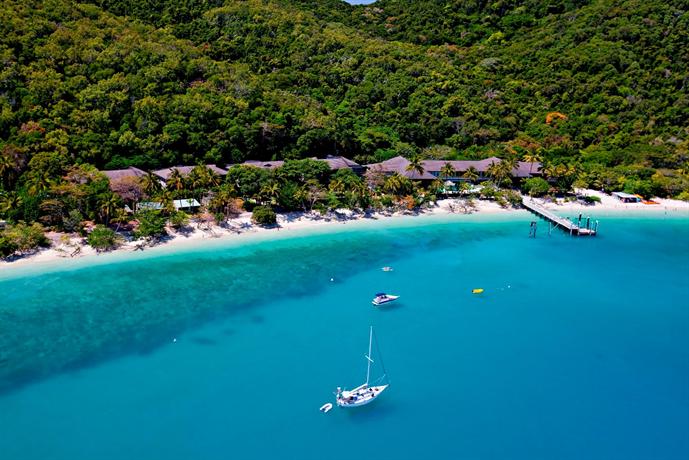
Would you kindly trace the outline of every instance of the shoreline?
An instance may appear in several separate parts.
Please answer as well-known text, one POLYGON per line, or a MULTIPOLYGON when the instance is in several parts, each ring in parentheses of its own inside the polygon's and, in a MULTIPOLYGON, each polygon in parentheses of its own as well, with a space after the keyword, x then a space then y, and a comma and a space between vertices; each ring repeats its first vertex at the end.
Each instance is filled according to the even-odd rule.
MULTIPOLYGON (((429 220, 436 223, 459 221, 484 217, 506 217, 510 219, 533 216, 522 208, 502 208, 495 201, 475 200, 476 207, 472 210, 462 209, 457 199, 444 199, 437 202, 435 206, 416 212, 372 213, 368 214, 357 213, 349 210, 339 210, 324 216, 316 213, 298 213, 278 214, 278 226, 265 228, 251 223, 251 214, 246 212, 228 221, 229 226, 223 227, 215 225, 208 227, 195 223, 190 224, 188 231, 171 233, 169 237, 156 244, 147 246, 141 251, 141 241, 128 241, 112 251, 98 252, 86 244, 81 237, 72 237, 67 241, 59 242, 59 234, 55 236, 52 247, 9 261, 0 261, 0 279, 62 269, 77 269, 88 265, 149 258, 182 251, 209 248, 213 246, 230 247, 234 244, 240 245, 287 238, 295 238, 336 231, 358 229, 373 225, 389 226, 420 225, 429 220)), ((585 205, 578 202, 545 202, 539 198, 534 201, 559 214, 573 218, 579 213, 596 218, 609 216, 650 217, 689 217, 689 203, 677 200, 659 199, 657 206, 640 203, 621 203, 614 198, 586 189, 583 194, 600 196, 601 202, 594 205, 585 205)))

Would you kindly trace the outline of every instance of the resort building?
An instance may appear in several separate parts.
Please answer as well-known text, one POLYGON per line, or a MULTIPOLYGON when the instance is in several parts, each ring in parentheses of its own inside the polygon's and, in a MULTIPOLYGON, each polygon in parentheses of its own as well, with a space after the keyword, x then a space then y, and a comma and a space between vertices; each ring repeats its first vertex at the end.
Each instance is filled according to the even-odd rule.
POLYGON ((281 160, 270 161, 266 161, 250 160, 241 164, 241 165, 257 167, 263 169, 274 169, 280 167, 285 163, 281 160))
POLYGON ((325 159, 321 159, 330 165, 330 169, 334 171, 342 169, 350 169, 359 176, 365 172, 365 167, 345 157, 341 156, 336 156, 328 155, 325 159))
MULTIPOLYGON (((189 175, 196 166, 174 166, 176 167, 166 168, 153 171, 151 172, 162 180, 162 181, 166 182, 172 173, 173 170, 178 170, 181 175, 185 176, 189 175)), ((227 174, 227 170, 220 168, 214 164, 209 164, 204 165, 214 173, 221 176, 225 176, 227 174)))
MULTIPOLYGON (((193 169, 197 166, 174 166, 171 168, 158 169, 157 171, 150 171, 164 181, 168 182, 167 181, 172 173, 172 171, 176 169, 183 176, 188 176, 192 169, 193 169)), ((207 165, 205 166, 219 176, 223 176, 227 174, 227 170, 220 168, 215 165, 207 165)))
MULTIPOLYGON (((422 173, 415 170, 409 170, 410 161, 400 155, 383 162, 366 165, 370 171, 379 171, 387 175, 396 173, 413 180, 432 181, 441 178, 446 181, 458 182, 468 180, 465 175, 470 168, 474 168, 477 176, 475 182, 486 181, 489 177, 487 172, 492 164, 501 162, 501 158, 493 157, 481 160, 425 160, 421 162, 423 169, 422 173), (448 162, 456 173, 451 177, 443 177, 441 171, 448 162)), ((541 163, 518 162, 512 172, 513 177, 522 179, 541 175, 541 163)))
POLYGON ((201 205, 196 199, 180 199, 176 200, 173 200, 173 205, 177 211, 194 211, 198 210, 201 205))
MULTIPOLYGON (((360 165, 352 160, 342 156, 335 156, 329 155, 321 159, 317 158, 311 158, 309 159, 326 162, 333 171, 346 168, 350 169, 357 174, 361 175, 365 171, 365 167, 360 165)), ((248 160, 241 165, 253 166, 265 169, 274 169, 284 165, 285 161, 282 160, 266 161, 248 160)))
POLYGON ((621 192, 613 192, 612 195, 613 196, 619 200, 624 203, 638 203, 642 201, 641 197, 632 194, 621 192))
POLYGON ((145 176, 148 173, 138 168, 134 167, 130 167, 125 169, 112 170, 108 170, 100 171, 105 175, 106 175, 111 182, 121 180, 126 178, 135 177, 137 178, 145 176))
MULTIPOLYGON (((178 211, 196 211, 201 206, 199 202, 195 199, 191 198, 192 199, 180 199, 172 200, 173 207, 178 211)), ((164 208, 163 203, 159 202, 140 202, 137 207, 138 210, 160 210, 164 208)))
POLYGON ((163 208, 163 204, 159 202, 153 202, 148 201, 144 202, 141 202, 137 204, 136 209, 139 210, 162 210, 163 208))

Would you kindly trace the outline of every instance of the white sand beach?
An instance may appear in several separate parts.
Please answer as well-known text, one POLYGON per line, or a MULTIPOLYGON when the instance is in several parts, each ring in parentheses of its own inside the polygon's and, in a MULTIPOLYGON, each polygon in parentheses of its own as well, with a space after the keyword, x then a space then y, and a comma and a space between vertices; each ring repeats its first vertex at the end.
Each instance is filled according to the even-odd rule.
MULTIPOLYGON (((110 254, 159 253, 183 248, 204 246, 213 241, 249 241, 257 238, 294 237, 314 229, 335 230, 335 226, 363 224, 377 222, 382 224, 403 221, 413 223, 417 216, 459 216, 473 214, 502 214, 507 216, 511 213, 525 213, 525 210, 511 207, 503 208, 493 201, 475 200, 472 207, 466 206, 466 201, 459 199, 444 199, 437 202, 435 206, 416 212, 373 213, 367 214, 357 213, 350 210, 340 210, 324 215, 317 213, 298 213, 278 214, 277 226, 266 228, 251 223, 251 213, 246 212, 231 220, 224 227, 193 222, 180 233, 169 229, 170 237, 153 245, 138 241, 126 241, 117 250, 100 253, 87 245, 84 238, 77 235, 49 234, 53 246, 12 260, 0 261, 0 272, 29 267, 34 268, 59 266, 68 260, 81 259, 96 260, 110 254)), ((607 215, 619 214, 642 215, 656 215, 660 214, 689 217, 689 202, 666 199, 655 199, 659 204, 623 203, 611 196, 592 190, 578 190, 580 195, 594 195, 601 198, 601 202, 590 206, 576 201, 548 201, 541 199, 533 199, 539 204, 562 215, 572 212, 572 217, 579 213, 596 218, 607 215)))

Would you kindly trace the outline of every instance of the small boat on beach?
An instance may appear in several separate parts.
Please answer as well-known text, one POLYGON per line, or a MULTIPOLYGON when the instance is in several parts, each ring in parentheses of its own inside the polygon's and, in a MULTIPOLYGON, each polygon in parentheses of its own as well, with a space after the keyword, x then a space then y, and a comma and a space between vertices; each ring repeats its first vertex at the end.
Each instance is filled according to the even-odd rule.
POLYGON ((352 390, 344 390, 338 387, 336 394, 336 402, 339 407, 353 407, 362 406, 368 404, 377 398, 390 385, 387 381, 387 375, 383 365, 383 375, 373 382, 373 385, 369 385, 371 365, 374 361, 371 357, 371 353, 373 338, 373 329, 371 325, 370 330, 368 354, 365 356, 367 360, 367 369, 366 382, 352 390), (387 382, 383 384, 378 383, 387 382))
POLYGON ((391 302, 398 299, 400 296, 393 295, 389 295, 384 293, 377 293, 374 299, 372 300, 372 304, 376 306, 379 306, 383 304, 391 302))
POLYGON ((332 403, 327 403, 325 404, 319 408, 319 411, 326 413, 330 411, 332 409, 333 405, 332 403))

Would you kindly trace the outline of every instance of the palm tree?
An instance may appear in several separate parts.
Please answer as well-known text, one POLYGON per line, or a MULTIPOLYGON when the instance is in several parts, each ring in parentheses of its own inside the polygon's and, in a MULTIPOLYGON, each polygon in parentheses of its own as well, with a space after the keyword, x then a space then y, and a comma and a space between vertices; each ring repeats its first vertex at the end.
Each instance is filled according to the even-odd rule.
POLYGON ((127 212, 122 208, 117 208, 114 214, 111 219, 111 222, 113 222, 117 224, 117 226, 114 232, 118 232, 120 228, 121 224, 126 224, 129 220, 129 216, 127 212))
POLYGON ((507 180, 511 182, 511 177, 512 179, 514 169, 516 169, 517 165, 517 158, 514 156, 510 156, 505 159, 501 160, 500 164, 501 174, 501 182, 507 180))
POLYGON ((183 176, 177 168, 173 168, 166 182, 168 187, 174 189, 178 191, 185 189, 185 181, 183 176))
POLYGON ((430 190, 433 190, 435 194, 436 193, 443 193, 444 191, 444 185, 443 181, 437 178, 430 184, 430 190))
POLYGON ((262 200, 269 200, 271 204, 275 204, 279 195, 280 188, 278 182, 273 182, 266 185, 261 189, 260 193, 262 200))
POLYGON ((226 217, 230 216, 236 197, 236 190, 232 184, 223 184, 217 191, 210 200, 209 207, 215 212, 221 212, 226 217))
POLYGON ((479 177, 479 173, 477 169, 473 166, 470 166, 464 173, 462 176, 464 178, 471 182, 472 182, 476 181, 479 177))
POLYGON ((158 177, 149 172, 144 176, 140 179, 142 187, 144 192, 149 198, 158 193, 162 190, 162 186, 158 177))
POLYGON ((120 206, 120 201, 118 195, 112 194, 107 198, 99 203, 99 212, 101 216, 102 220, 105 225, 109 225, 110 218, 116 211, 120 206))
POLYGON ((542 156, 537 153, 533 153, 527 152, 523 157, 523 161, 530 163, 529 175, 531 176, 534 163, 540 163, 542 160, 542 156))
POLYGON ((490 176, 498 189, 501 181, 504 176, 504 167, 502 167, 500 162, 494 162, 489 165, 486 171, 489 177, 490 176))
POLYGON ((422 160, 418 155, 413 155, 409 160, 409 164, 405 167, 406 171, 415 172, 419 174, 420 177, 425 171, 422 160))
POLYGON ((171 190, 167 189, 160 194, 160 201, 165 212, 170 214, 175 211, 174 202, 174 198, 171 190))
POLYGON ((362 181, 358 181, 352 186, 352 191, 355 197, 357 203, 360 207, 364 209, 368 208, 371 202, 371 191, 369 187, 362 181))
POLYGON ((20 208, 22 204, 22 198, 14 192, 9 193, 1 195, 0 198, 0 213, 5 214, 13 210, 20 208))
POLYGON ((34 171, 29 177, 27 181, 28 188, 28 192, 30 196, 36 196, 45 192, 50 189, 51 186, 54 185, 54 180, 50 175, 49 171, 38 172, 34 171))
POLYGON ((346 185, 344 181, 340 179, 334 179, 330 182, 329 187, 330 191, 340 196, 344 194, 346 190, 346 185))
POLYGON ((204 171, 205 171, 205 181, 207 185, 207 186, 211 188, 220 186, 222 182, 222 178, 208 167, 206 167, 204 171))
POLYGON ((456 171, 450 162, 446 162, 443 166, 440 171, 440 177, 447 179, 450 178, 456 177, 456 171))
POLYGON ((557 170, 554 164, 548 164, 544 166, 543 166, 541 171, 544 176, 548 179, 555 179, 557 176, 557 170))
POLYGON ((402 194, 407 191, 408 185, 408 179, 402 176, 397 173, 394 173, 386 178, 383 188, 390 193, 394 195, 398 196, 402 194))

